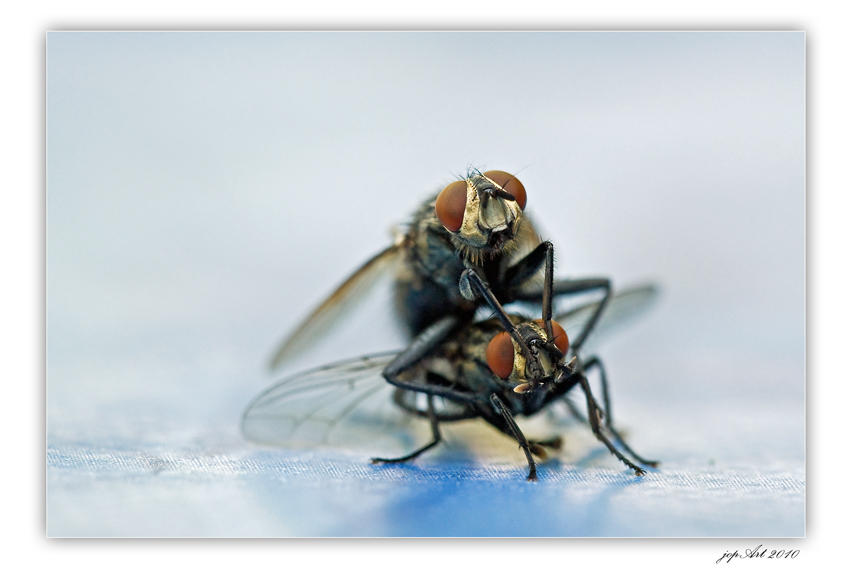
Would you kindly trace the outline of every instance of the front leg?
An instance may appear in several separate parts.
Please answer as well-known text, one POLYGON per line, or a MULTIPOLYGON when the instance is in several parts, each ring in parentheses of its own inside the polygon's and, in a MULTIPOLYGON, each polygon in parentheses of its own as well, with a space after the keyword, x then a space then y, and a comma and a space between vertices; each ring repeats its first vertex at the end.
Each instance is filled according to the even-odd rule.
MULTIPOLYGON (((603 291, 604 295, 595 308, 593 313, 577 337, 571 340, 571 349, 577 353, 580 348, 594 329, 603 311, 607 305, 612 295, 612 289, 610 280, 606 278, 586 278, 588 279, 554 281, 551 292, 552 296, 557 297, 599 290, 603 291)), ((541 301, 545 296, 546 290, 536 290, 517 294, 515 299, 519 301, 532 302, 541 301)))
POLYGON ((625 450, 641 463, 653 467, 658 467, 659 462, 645 459, 639 455, 624 441, 622 437, 613 425, 613 420, 607 378, 604 366, 598 357, 593 357, 585 362, 584 369, 586 372, 595 366, 599 371, 602 388, 602 395, 604 410, 604 423, 606 428, 625 450))
POLYGON ((636 476, 642 476, 646 474, 645 470, 636 465, 619 451, 603 433, 599 419, 601 412, 598 407, 597 403, 593 397, 585 374, 583 370, 577 372, 580 385, 585 395, 587 403, 588 421, 592 431, 599 441, 601 441, 609 450, 614 455, 625 464, 635 471, 636 476))
POLYGON ((528 346, 521 336, 505 310, 488 285, 474 269, 467 269, 462 274, 459 282, 460 292, 465 299, 472 301, 481 300, 491 309, 505 330, 520 348, 524 357, 528 361, 537 360, 532 358, 532 354, 528 346))
POLYGON ((371 460, 372 464, 389 464, 406 462, 415 458, 426 451, 436 446, 442 440, 433 403, 433 396, 429 395, 427 398, 428 402, 428 417, 430 421, 433 439, 431 442, 407 455, 399 458, 382 458, 376 457, 371 460))
POLYGON ((387 365, 382 373, 385 378, 397 376, 402 371, 416 363, 427 355, 447 337, 462 324, 461 318, 455 315, 447 315, 429 326, 415 337, 408 347, 387 365))
MULTIPOLYGON (((573 349, 576 353, 595 327, 610 298, 612 290, 610 280, 606 278, 588 278, 573 280, 562 280, 553 282, 553 246, 551 242, 545 241, 505 272, 502 286, 505 297, 500 299, 505 303, 513 301, 542 301, 545 310, 547 304, 551 305, 552 298, 603 289, 604 295, 593 314, 577 337, 570 341, 573 349), (542 289, 520 292, 521 288, 539 273, 542 268, 546 278, 542 289)), ((548 320, 545 311, 543 320, 548 320)), ((552 330, 547 328, 547 333, 552 330)))
POLYGON ((532 455, 532 451, 529 443, 513 418, 509 410, 499 397, 494 392, 490 398, 492 404, 505 421, 505 426, 512 436, 518 441, 526 456, 529 467, 529 472, 526 481, 538 481, 536 466, 532 455))

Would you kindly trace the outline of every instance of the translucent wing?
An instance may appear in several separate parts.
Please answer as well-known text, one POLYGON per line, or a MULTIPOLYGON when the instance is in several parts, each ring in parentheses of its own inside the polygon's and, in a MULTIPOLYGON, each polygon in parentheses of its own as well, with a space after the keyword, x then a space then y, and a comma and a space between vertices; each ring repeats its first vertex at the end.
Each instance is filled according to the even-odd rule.
MULTIPOLYGON (((599 339, 609 335, 613 331, 629 322, 649 308, 654 302, 658 295, 658 289, 652 285, 643 285, 627 289, 612 296, 604 310, 595 328, 589 336, 588 341, 584 343, 583 350, 587 351, 588 344, 595 344, 599 339)), ((572 309, 563 313, 556 313, 554 318, 561 324, 570 336, 574 335, 585 325, 599 305, 599 300, 572 309)))
POLYGON ((242 433, 248 440, 263 444, 294 447, 323 445, 346 448, 369 449, 376 451, 391 451, 405 450, 428 439, 428 423, 399 408, 392 400, 394 388, 382 378, 381 371, 398 353, 389 353, 348 360, 304 372, 285 379, 264 391, 251 402, 242 417, 242 433))
POLYGON ((275 369, 301 352, 347 314, 364 298, 380 277, 392 271, 401 255, 402 246, 399 242, 381 252, 369 260, 332 293, 327 299, 312 312, 280 346, 270 361, 270 368, 275 369))

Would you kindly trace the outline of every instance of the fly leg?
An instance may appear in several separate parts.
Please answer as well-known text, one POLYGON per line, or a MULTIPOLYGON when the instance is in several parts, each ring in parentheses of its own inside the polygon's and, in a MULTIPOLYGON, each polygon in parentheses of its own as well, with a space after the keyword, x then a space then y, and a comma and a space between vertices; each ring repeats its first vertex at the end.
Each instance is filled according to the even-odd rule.
POLYGON ((590 427, 597 439, 603 443, 609 450, 614 455, 625 464, 635 471, 636 476, 643 476, 647 472, 633 463, 618 450, 605 435, 602 430, 599 419, 601 413, 597 403, 593 397, 585 374, 582 370, 576 373, 587 400, 588 420, 590 427))
MULTIPOLYGON (((384 377, 389 383, 401 389, 416 392, 427 394, 428 408, 426 414, 430 421, 433 438, 431 442, 419 449, 403 457, 390 459, 384 458, 373 458, 371 462, 375 464, 384 463, 398 463, 408 461, 437 445, 442 439, 438 424, 440 420, 435 410, 433 400, 434 396, 439 396, 469 407, 475 407, 480 401, 476 396, 463 392, 458 392, 452 388, 436 384, 414 382, 406 379, 406 374, 400 371, 388 374, 385 369, 384 377)), ((399 403, 401 407, 418 414, 419 411, 404 403, 399 403)), ((460 416, 472 418, 473 414, 460 416)))
POLYGON ((601 361, 595 356, 586 361, 584 367, 586 371, 596 366, 599 369, 602 388, 602 396, 604 408, 604 425, 618 443, 633 457, 639 462, 648 466, 655 467, 659 465, 658 461, 653 461, 647 460, 638 455, 622 438, 618 431, 614 428, 607 379, 605 370, 601 361))
POLYGON ((537 474, 536 465, 533 459, 531 446, 519 428, 509 410, 498 396, 494 393, 489 397, 492 403, 495 408, 503 417, 511 435, 518 441, 526 456, 529 466, 529 472, 526 481, 537 481, 537 474))
POLYGON ((415 337, 409 346, 387 365, 382 373, 385 378, 389 379, 420 360, 439 344, 453 331, 460 325, 461 319, 454 315, 447 315, 429 326, 415 337))
MULTIPOLYGON (((604 295, 579 335, 571 341, 573 351, 577 352, 595 327, 612 294, 610 279, 604 278, 588 278, 584 279, 552 281, 553 261, 553 246, 551 242, 545 241, 506 272, 505 279, 505 288, 513 292, 510 300, 531 301, 542 301, 545 309, 547 304, 551 306, 551 298, 559 296, 570 295, 597 290, 604 290, 604 295), (546 282, 542 291, 538 289, 527 293, 516 293, 519 288, 539 272, 542 265, 546 271, 546 282)), ((544 320, 548 319, 544 313, 544 320)))
POLYGON ((557 436, 550 439, 542 440, 529 440, 530 451, 536 456, 542 459, 548 458, 548 453, 546 449, 549 448, 556 450, 560 450, 563 445, 563 440, 561 436, 557 436))
POLYGON ((519 346, 526 360, 530 362, 537 360, 532 355, 528 346, 519 333, 516 327, 510 320, 507 313, 492 291, 487 283, 481 278, 479 274, 472 269, 467 269, 462 274, 459 282, 461 295, 467 300, 474 301, 477 297, 483 299, 486 303, 493 311, 506 331, 519 346))
POLYGON ((573 417, 582 423, 587 424, 589 423, 580 412, 571 399, 564 397, 563 399, 573 417))
POLYGON ((612 290, 610 280, 606 278, 587 278, 589 279, 571 280, 564 280, 555 282, 552 293, 556 296, 579 293, 596 290, 603 290, 604 296, 599 302, 592 316, 587 322, 579 335, 571 342, 572 350, 576 353, 594 329, 604 309, 608 303, 612 294, 612 290))
MULTIPOLYGON (((416 400, 407 398, 406 395, 412 392, 416 395, 417 391, 412 389, 397 387, 392 397, 394 403, 407 412, 420 417, 427 418, 429 417, 427 409, 420 409, 416 404, 416 400)), ((461 411, 454 412, 450 414, 438 414, 438 421, 443 422, 458 421, 475 418, 479 416, 478 412, 466 405, 461 411)))
MULTIPOLYGON (((524 339, 519 330, 510 319, 507 313, 499 302, 486 282, 473 269, 466 269, 460 277, 460 292, 467 300, 473 300, 477 297, 482 298, 493 311, 504 329, 511 337, 520 350, 526 362, 526 374, 533 377, 527 386, 532 389, 545 374, 538 357, 532 354, 532 347, 546 349, 550 355, 560 358, 564 355, 554 346, 551 316, 551 295, 544 294, 544 303, 543 312, 545 320, 544 325, 546 329, 547 340, 541 344, 536 334, 534 340, 524 339)), ((551 271, 547 271, 547 282, 551 282, 551 271)))
POLYGON ((438 424, 439 423, 434 410, 433 400, 433 396, 429 395, 427 398, 428 402, 428 416, 430 421, 433 438, 432 441, 419 449, 405 456, 397 458, 374 458, 371 460, 372 464, 385 464, 406 462, 415 458, 421 454, 439 444, 442 439, 438 424))
MULTIPOLYGON (((605 278, 590 278, 574 280, 560 280, 555 282, 550 293, 555 297, 575 294, 598 290, 604 290, 604 296, 596 305, 593 313, 586 323, 577 337, 571 341, 571 347, 574 352, 578 351, 595 327, 610 299, 612 292, 610 280, 605 278)), ((546 292, 545 288, 541 294, 540 290, 530 293, 517 295, 515 299, 521 301, 539 301, 546 292)))

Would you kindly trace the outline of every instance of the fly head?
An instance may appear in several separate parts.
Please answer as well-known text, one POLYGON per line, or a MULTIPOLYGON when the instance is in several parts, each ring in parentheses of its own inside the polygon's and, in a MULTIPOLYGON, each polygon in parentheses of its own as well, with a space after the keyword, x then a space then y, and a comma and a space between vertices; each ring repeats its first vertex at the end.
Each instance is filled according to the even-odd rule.
POLYGON ((522 221, 522 215, 526 202, 526 192, 520 181, 509 173, 494 170, 481 173, 477 171, 472 172, 464 179, 453 182, 444 188, 436 200, 435 213, 442 224, 452 235, 452 239, 456 247, 474 262, 479 263, 482 259, 499 255, 510 249, 522 221))
POLYGON ((557 381, 562 380, 565 373, 571 373, 568 366, 564 364, 564 358, 569 346, 569 341, 565 331, 558 323, 552 322, 554 336, 548 338, 542 320, 522 322, 515 327, 521 341, 515 340, 509 332, 501 332, 494 336, 488 345, 486 357, 488 365, 493 372, 510 386, 517 394, 544 394, 552 388, 557 381))

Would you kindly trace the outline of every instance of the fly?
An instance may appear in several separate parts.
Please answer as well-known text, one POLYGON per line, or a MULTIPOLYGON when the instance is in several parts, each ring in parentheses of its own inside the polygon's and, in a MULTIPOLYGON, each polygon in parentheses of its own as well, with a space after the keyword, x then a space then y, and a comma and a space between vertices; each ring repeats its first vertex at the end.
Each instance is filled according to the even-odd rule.
MULTIPOLYGON (((399 363, 412 364, 456 331, 472 322, 479 307, 486 305, 482 297, 463 295, 460 285, 461 275, 471 269, 485 282, 500 306, 517 301, 539 303, 543 301, 542 272, 551 268, 552 244, 542 240, 528 217, 524 215, 527 197, 524 186, 514 175, 498 170, 482 172, 471 168, 465 177, 449 184, 435 197, 426 201, 415 214, 405 234, 364 264, 311 313, 282 344, 272 359, 271 368, 280 366, 322 335, 370 289, 382 275, 394 272, 394 289, 396 309, 414 340, 409 348, 401 353, 399 363)), ((610 282, 606 277, 555 281, 550 291, 557 296, 600 290, 605 293, 597 308, 573 341, 576 352, 589 335, 606 305, 611 293, 610 282)))
MULTIPOLYGON (((543 318, 535 321, 504 312, 490 289, 474 270, 467 270, 461 278, 466 295, 473 295, 492 308, 497 317, 457 328, 431 350, 405 367, 393 367, 399 357, 394 353, 365 357, 316 369, 285 380, 266 390, 251 403, 243 415, 242 429, 248 439, 269 443, 269 432, 279 427, 288 427, 287 434, 318 429, 326 436, 336 433, 347 435, 364 423, 367 432, 380 423, 389 434, 400 434, 401 415, 429 420, 432 441, 403 456, 373 458, 374 464, 389 464, 409 461, 441 443, 440 423, 480 418, 519 442, 528 462, 528 480, 538 479, 534 456, 545 457, 547 447, 557 446, 560 439, 528 440, 518 425, 514 416, 533 416, 560 401, 568 402, 566 395, 578 385, 587 403, 587 422, 597 439, 638 476, 646 472, 640 465, 656 466, 656 462, 641 458, 624 441, 613 426, 606 377, 601 361, 595 357, 580 359, 565 330, 552 317, 552 293, 544 293, 543 318), (369 421, 369 412, 391 401, 397 410, 395 420, 369 421), (603 392, 603 406, 595 400, 587 380, 588 370, 599 370, 603 392), (388 384, 393 386, 391 396, 382 395, 388 384)), ((614 296, 602 326, 614 315, 623 318, 644 306, 655 293, 649 286, 614 296)), ((571 328, 575 319, 583 326, 600 311, 597 301, 557 318, 571 328)), ((545 290, 552 287, 551 277, 546 277, 545 290)))

